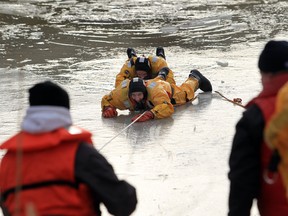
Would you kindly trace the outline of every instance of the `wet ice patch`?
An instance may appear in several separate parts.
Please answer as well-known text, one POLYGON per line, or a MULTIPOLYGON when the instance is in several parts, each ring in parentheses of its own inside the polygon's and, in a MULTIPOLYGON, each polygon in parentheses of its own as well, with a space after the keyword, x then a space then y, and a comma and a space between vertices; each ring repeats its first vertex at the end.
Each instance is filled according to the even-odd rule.
POLYGON ((31 4, 25 3, 18 4, 14 3, 0 3, 0 14, 12 15, 19 16, 32 17, 35 15, 39 14, 39 11, 37 7, 31 4))
POLYGON ((178 27, 172 26, 164 26, 166 27, 161 27, 160 30, 162 33, 171 34, 172 33, 176 33, 178 31, 178 27))

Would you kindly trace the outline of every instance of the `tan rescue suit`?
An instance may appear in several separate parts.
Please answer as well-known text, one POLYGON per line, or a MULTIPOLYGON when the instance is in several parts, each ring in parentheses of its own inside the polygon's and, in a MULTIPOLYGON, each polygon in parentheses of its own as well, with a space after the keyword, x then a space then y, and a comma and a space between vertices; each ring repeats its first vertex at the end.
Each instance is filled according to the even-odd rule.
POLYGON ((275 112, 267 125, 265 129, 265 138, 268 145, 273 149, 277 149, 279 153, 281 158, 281 162, 278 166, 278 169, 281 175, 284 185, 286 189, 286 196, 288 199, 288 84, 285 84, 281 89, 277 95, 276 102, 276 107, 275 112))
MULTIPOLYGON (((194 92, 198 89, 198 80, 194 78, 189 78, 180 86, 176 86, 175 84, 171 84, 165 81, 161 80, 158 76, 156 79, 148 80, 145 82, 148 95, 147 96, 146 104, 148 108, 154 114, 154 118, 158 119, 165 118, 171 116, 174 112, 174 105, 181 105, 193 99, 195 94, 194 92)), ((102 98, 101 104, 102 110, 106 107, 113 107, 117 109, 135 111, 135 104, 128 94, 130 80, 126 79, 116 88, 102 98)))
MULTIPOLYGON (((116 76, 115 87, 118 87, 121 83, 123 80, 127 79, 131 80, 133 78, 137 76, 135 70, 135 62, 137 58, 138 57, 131 57, 133 58, 127 60, 122 67, 120 71, 116 76)), ((166 60, 161 57, 149 55, 148 58, 149 61, 151 66, 151 70, 152 72, 151 77, 152 79, 156 77, 157 77, 159 70, 165 67, 168 67, 166 60)), ((167 77, 166 80, 168 82, 171 84, 176 84, 175 80, 174 79, 174 75, 173 71, 169 69, 169 72, 167 77)))

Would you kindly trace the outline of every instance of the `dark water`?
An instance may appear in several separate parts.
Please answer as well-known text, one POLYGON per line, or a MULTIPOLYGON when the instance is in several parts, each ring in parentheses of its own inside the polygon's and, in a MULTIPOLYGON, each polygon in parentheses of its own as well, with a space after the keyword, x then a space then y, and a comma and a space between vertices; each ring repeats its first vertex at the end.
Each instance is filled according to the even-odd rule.
MULTIPOLYGON (((5 1, 1 0, 0 8, 0 143, 18 130, 27 106, 27 89, 37 82, 49 79, 59 83, 69 91, 71 99, 71 111, 74 123, 92 131, 95 145, 98 149, 108 142, 130 123, 131 115, 124 111, 115 119, 101 119, 101 97, 113 89, 115 77, 127 57, 126 52, 127 47, 134 47, 138 54, 154 54, 156 46, 164 46, 169 66, 174 70, 177 84, 183 82, 192 68, 197 68, 208 77, 213 85, 213 89, 221 92, 229 98, 238 97, 242 98, 244 104, 261 90, 260 78, 257 67, 257 60, 260 50, 269 39, 287 39, 288 25, 287 18, 288 2, 284 0, 164 0, 160 1, 112 0, 23 0, 5 1)), ((139 201, 136 212, 132 215, 199 216, 210 215, 221 216, 227 213, 228 186, 227 173, 227 163, 235 125, 244 109, 221 99, 216 93, 204 94, 200 92, 195 103, 179 107, 171 118, 139 124, 134 124, 121 134, 101 151, 112 164, 117 174, 130 182, 136 187, 139 201)), ((103 209, 103 215, 110 215, 103 209)))
POLYGON ((112 58, 120 52, 125 53, 127 47, 135 47, 139 50, 160 46, 169 47, 174 46, 195 51, 207 50, 214 48, 225 50, 229 50, 231 44, 246 43, 269 39, 282 32, 287 32, 288 25, 287 20, 287 0, 241 0, 233 1, 217 0, 207 1, 203 0, 199 1, 182 0, 178 1, 139 1, 127 0, 123 1, 109 0, 88 1, 74 0, 68 1, 45 0, 39 1, 33 0, 5 1, 1 0, 0 5, 0 53, 1 57, 0 62, 1 67, 22 67, 26 65, 36 65, 32 69, 36 73, 42 73, 41 69, 52 76, 56 73, 67 73, 67 65, 83 61, 88 61, 93 59, 112 58), (56 61, 54 66, 46 66, 53 64, 56 61))

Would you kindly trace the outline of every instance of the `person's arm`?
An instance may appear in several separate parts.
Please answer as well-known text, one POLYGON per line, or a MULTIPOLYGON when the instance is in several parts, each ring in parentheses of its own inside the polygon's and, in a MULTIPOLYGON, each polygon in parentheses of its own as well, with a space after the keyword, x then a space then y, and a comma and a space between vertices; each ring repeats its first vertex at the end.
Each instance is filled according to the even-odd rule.
POLYGON ((229 207, 229 216, 249 216, 253 201, 258 196, 260 188, 261 164, 261 144, 263 140, 264 119, 260 110, 255 104, 247 110, 236 126, 236 133, 233 142, 229 162, 230 171, 228 175, 230 182, 229 207))
POLYGON ((113 92, 111 91, 110 93, 103 96, 101 101, 101 105, 102 111, 102 113, 106 106, 107 107, 114 107, 111 103, 110 101, 113 99, 112 94, 113 92))
POLYGON ((2 209, 2 212, 4 216, 10 216, 10 215, 7 208, 4 206, 4 202, 3 204, 1 200, 4 198, 1 197, 1 193, 0 195, 0 209, 2 209))
POLYGON ((285 84, 279 91, 277 95, 276 104, 276 108, 274 113, 269 121, 266 125, 265 132, 265 140, 268 145, 273 149, 273 148, 278 147, 279 149, 279 144, 283 143, 287 143, 286 142, 288 135, 287 136, 288 115, 288 97, 287 99, 288 91, 288 84, 285 84))
POLYGON ((151 63, 152 69, 152 78, 154 78, 158 76, 159 71, 163 68, 169 68, 169 72, 167 75, 166 80, 168 82, 171 84, 176 84, 174 77, 174 73, 173 72, 168 66, 166 60, 161 57, 151 56, 148 57, 151 63))
POLYGON ((135 210, 137 202, 136 191, 134 187, 125 181, 119 180, 114 172, 113 167, 109 163, 93 146, 83 143, 81 143, 77 151, 75 166, 75 174, 76 180, 85 184, 90 188, 95 202, 102 202, 110 214, 118 216, 128 216, 135 210))
POLYGON ((170 84, 166 82, 162 81, 155 81, 155 79, 148 83, 147 89, 148 93, 148 99, 153 106, 154 107, 150 110, 153 114, 155 119, 160 119, 164 118, 169 117, 174 113, 174 107, 171 102, 171 100, 168 94, 172 94, 172 92, 170 84))
POLYGON ((175 84, 176 86, 176 83, 174 77, 174 72, 170 69, 169 68, 169 72, 166 79, 166 82, 169 82, 171 84, 175 84))
POLYGON ((174 112, 174 107, 171 102, 169 97, 167 96, 163 97, 159 96, 161 97, 151 100, 154 102, 152 102, 155 106, 150 110, 153 114, 155 119, 160 119, 170 117, 174 112))
POLYGON ((115 106, 112 104, 113 96, 112 98, 113 92, 113 91, 108 94, 103 96, 101 101, 102 115, 105 118, 112 118, 117 116, 118 114, 118 113, 115 106))
POLYGON ((135 75, 134 65, 133 67, 134 62, 137 58, 138 57, 133 57, 133 59, 130 59, 125 62, 120 71, 116 76, 115 84, 115 88, 116 88, 120 85, 123 80, 128 79, 130 80, 137 75, 135 75))
POLYGON ((119 86, 110 92, 110 93, 103 96, 101 102, 102 114, 106 107, 110 107, 114 109, 116 112, 116 109, 123 110, 131 109, 133 108, 130 102, 128 93, 129 89, 128 88, 129 80, 124 80, 119 86))

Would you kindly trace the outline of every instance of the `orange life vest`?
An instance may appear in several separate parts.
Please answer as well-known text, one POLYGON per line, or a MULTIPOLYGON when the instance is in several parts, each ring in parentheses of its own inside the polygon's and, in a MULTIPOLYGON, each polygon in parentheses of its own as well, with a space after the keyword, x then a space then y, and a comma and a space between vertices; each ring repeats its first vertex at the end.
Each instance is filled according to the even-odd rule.
POLYGON ((286 197, 288 200, 288 153, 287 155, 288 149, 288 144, 287 146, 288 138, 288 97, 287 99, 288 91, 288 81, 279 91, 277 95, 275 111, 273 115, 268 123, 265 128, 265 140, 270 148, 274 150, 274 158, 271 158, 271 162, 272 166, 270 168, 271 173, 273 174, 271 180, 275 179, 275 175, 277 178, 279 174, 283 181, 284 185, 286 189, 286 197))
POLYGON ((84 185, 76 182, 74 173, 75 165, 75 155, 80 142, 92 143, 91 138, 91 133, 82 129, 72 126, 68 130, 63 128, 48 133, 32 134, 22 131, 17 134, 2 144, 0 148, 8 150, 0 163, 0 190, 4 205, 10 214, 14 215, 16 211, 22 216, 26 215, 27 206, 32 205, 36 211, 37 215, 92 215, 97 215, 92 203, 88 188, 84 185), (22 148, 23 154, 20 168, 17 162, 17 149, 22 148), (17 178, 20 182, 21 188, 20 193, 15 194, 15 189, 18 185, 17 178), (20 199, 15 199, 18 195, 20 199), (21 177, 17 177, 19 173, 21 177))
MULTIPOLYGON (((258 208, 261 216, 288 216, 288 204, 287 200, 285 196, 285 189, 281 178, 279 178, 272 184, 268 184, 264 179, 264 174, 267 170, 270 159, 273 152, 263 140, 261 147, 261 169, 262 177, 260 181, 261 182, 260 193, 258 199, 258 208)), ((247 104, 248 107, 253 104, 256 104, 260 108, 265 120, 265 124, 269 121, 275 109, 275 105, 276 97, 278 91, 284 84, 288 79, 288 74, 279 76, 264 89, 260 94, 260 95, 247 104)))

